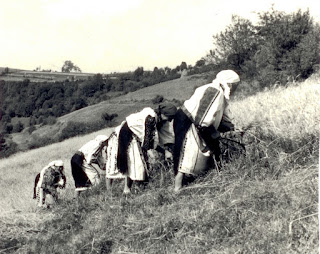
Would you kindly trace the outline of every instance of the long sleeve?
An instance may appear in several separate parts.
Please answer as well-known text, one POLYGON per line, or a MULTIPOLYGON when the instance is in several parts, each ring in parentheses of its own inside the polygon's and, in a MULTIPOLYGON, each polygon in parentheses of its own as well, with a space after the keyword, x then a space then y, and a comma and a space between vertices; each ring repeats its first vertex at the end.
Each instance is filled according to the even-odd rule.
MULTIPOLYGON (((156 121, 156 114, 153 109, 152 109, 148 107, 137 113, 133 114, 132 114, 126 118, 127 124, 131 131, 135 134, 139 141, 143 144, 147 143, 151 141, 151 136, 153 136, 153 144, 150 146, 156 147, 159 141, 158 134, 157 130, 154 128, 156 121)), ((153 148, 148 145, 149 149, 153 148)))
POLYGON ((144 139, 142 147, 146 150, 152 149, 155 148, 155 134, 157 130, 156 129, 156 120, 154 117, 148 116, 147 117, 145 121, 145 132, 144 139))
POLYGON ((223 113, 223 115, 220 124, 218 128, 218 131, 222 132, 226 132, 234 130, 234 124, 232 122, 233 118, 230 110, 227 103, 227 105, 223 113))
POLYGON ((197 126, 208 127, 212 125, 217 129, 219 125, 224 111, 225 104, 225 100, 223 91, 219 84, 211 83, 198 88, 197 88, 195 92, 190 99, 184 102, 184 106, 188 112, 189 112, 193 119, 193 123, 197 126))

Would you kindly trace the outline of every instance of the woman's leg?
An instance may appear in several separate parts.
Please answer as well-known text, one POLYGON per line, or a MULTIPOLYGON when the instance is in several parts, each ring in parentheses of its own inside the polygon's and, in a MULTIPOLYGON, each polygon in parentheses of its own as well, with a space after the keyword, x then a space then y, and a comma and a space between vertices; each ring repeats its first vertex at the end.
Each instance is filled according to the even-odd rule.
POLYGON ((174 191, 177 192, 182 188, 182 183, 184 175, 184 173, 180 172, 178 172, 175 177, 175 186, 174 191))
POLYGON ((107 191, 110 191, 112 187, 112 185, 113 179, 109 178, 106 178, 106 185, 107 191))
POLYGON ((37 196, 38 207, 43 207, 45 204, 45 199, 46 195, 43 189, 44 188, 38 188, 38 198, 37 196))
POLYGON ((125 184, 124 189, 124 194, 128 194, 131 193, 131 187, 133 182, 130 177, 126 176, 124 182, 124 186, 125 184))

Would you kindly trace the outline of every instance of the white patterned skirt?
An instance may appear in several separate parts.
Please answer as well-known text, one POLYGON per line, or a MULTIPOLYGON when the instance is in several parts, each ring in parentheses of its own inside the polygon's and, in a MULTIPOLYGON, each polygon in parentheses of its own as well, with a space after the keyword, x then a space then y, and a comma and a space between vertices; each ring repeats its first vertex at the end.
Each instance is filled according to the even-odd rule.
POLYGON ((178 171, 186 174, 197 175, 202 173, 207 170, 209 166, 210 156, 210 151, 206 149, 204 141, 200 137, 196 128, 194 124, 192 124, 187 132, 182 145, 180 155, 178 167, 178 171))
POLYGON ((147 169, 147 165, 145 160, 143 154, 140 144, 134 135, 128 147, 128 152, 127 156, 128 160, 128 172, 124 174, 120 172, 120 171, 117 165, 118 147, 118 138, 115 132, 110 135, 108 140, 108 144, 106 148, 106 156, 107 160, 106 165, 106 178, 110 179, 125 178, 127 175, 131 180, 138 181, 143 181, 146 179, 147 169))

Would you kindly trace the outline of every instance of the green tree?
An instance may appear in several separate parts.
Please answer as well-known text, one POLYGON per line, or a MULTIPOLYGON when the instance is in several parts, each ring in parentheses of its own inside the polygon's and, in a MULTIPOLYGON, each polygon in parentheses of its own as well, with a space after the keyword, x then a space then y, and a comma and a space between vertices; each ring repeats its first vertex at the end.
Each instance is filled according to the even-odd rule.
POLYGON ((21 132, 24 128, 24 126, 19 120, 18 123, 16 123, 13 127, 13 132, 21 132))
POLYGON ((99 86, 103 87, 104 82, 102 74, 98 73, 94 75, 92 81, 93 83, 99 86))
POLYGON ((6 137, 5 139, 2 135, 0 138, 0 157, 7 157, 16 152, 17 152, 17 144, 11 140, 6 137))
POLYGON ((197 61, 195 66, 197 67, 201 67, 205 65, 205 59, 201 59, 197 61))
POLYGON ((211 51, 205 58, 206 63, 212 63, 220 68, 231 68, 237 71, 244 77, 254 78, 258 80, 262 86, 268 86, 276 82, 285 83, 289 80, 299 77, 306 78, 314 71, 320 59, 320 50, 319 46, 320 32, 319 25, 315 25, 310 15, 309 11, 303 12, 300 10, 294 13, 288 14, 276 10, 272 7, 270 11, 258 13, 258 20, 257 25, 254 25, 248 20, 233 14, 231 25, 227 27, 225 31, 213 36, 215 49, 211 51))
POLYGON ((61 71, 66 73, 75 72, 81 72, 81 69, 72 62, 73 61, 68 60, 66 62, 65 60, 63 67, 62 65, 61 71))
POLYGON ((242 18, 236 15, 232 15, 232 24, 227 27, 225 31, 213 36, 214 43, 215 47, 215 51, 211 51, 209 57, 214 58, 209 62, 212 62, 221 65, 227 65, 236 70, 241 71, 243 66, 255 53, 257 49, 258 41, 256 35, 255 28, 251 22, 247 19, 242 18))
POLYGON ((180 66, 180 70, 183 71, 183 70, 188 68, 187 65, 187 63, 183 61, 184 62, 181 62, 180 66))
POLYGON ((257 67, 258 71, 265 73, 270 69, 277 73, 272 78, 268 80, 269 84, 279 81, 283 83, 287 82, 289 78, 294 79, 300 76, 305 78, 313 72, 314 65, 318 63, 319 59, 319 26, 314 24, 309 12, 310 11, 303 12, 299 10, 295 13, 288 14, 272 9, 270 11, 258 14, 259 16, 259 22, 257 28, 260 44, 259 49, 254 58, 262 60, 257 62, 258 66, 257 67))
POLYGON ((297 47, 298 54, 300 55, 299 60, 300 73, 303 78, 307 77, 315 71, 319 67, 320 59, 320 28, 319 24, 316 24, 313 28, 301 41, 297 47))
POLYGON ((135 81, 140 81, 143 76, 144 72, 144 71, 143 67, 139 67, 134 71, 133 76, 133 77, 135 81))

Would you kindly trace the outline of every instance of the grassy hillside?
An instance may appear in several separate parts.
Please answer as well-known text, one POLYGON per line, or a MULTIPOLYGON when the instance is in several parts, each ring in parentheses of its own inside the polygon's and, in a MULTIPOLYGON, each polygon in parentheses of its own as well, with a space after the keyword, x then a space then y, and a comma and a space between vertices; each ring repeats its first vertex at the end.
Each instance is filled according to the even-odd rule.
POLYGON ((238 128, 246 130, 242 138, 246 146, 247 154, 225 165, 220 173, 213 171, 198 179, 178 194, 173 194, 173 176, 170 169, 157 162, 150 173, 151 180, 148 186, 143 190, 134 185, 134 194, 129 197, 122 196, 122 183, 116 183, 111 196, 107 194, 103 185, 77 200, 73 199, 73 183, 69 161, 74 151, 97 134, 109 134, 111 130, 107 129, 85 136, 72 138, 60 143, 18 154, 6 159, 2 159, 0 165, 1 176, 0 199, 0 250, 7 253, 258 253, 318 253, 319 242, 318 203, 318 173, 320 108, 319 104, 320 88, 320 77, 315 75, 303 83, 293 84, 286 88, 279 88, 252 96, 245 99, 232 102, 231 105, 238 128), (32 199, 33 180, 37 172, 50 161, 59 158, 66 163, 67 189, 61 192, 61 203, 48 210, 37 210, 32 199))
POLYGON ((177 99, 183 101, 189 98, 193 93, 195 88, 201 85, 203 85, 212 80, 215 74, 205 73, 207 74, 201 74, 189 76, 185 76, 181 78, 164 82, 138 90, 116 98, 111 101, 138 101, 152 99, 157 95, 163 96, 165 98, 170 100, 177 99))
POLYGON ((126 116, 134 112, 136 112, 147 106, 155 107, 151 100, 159 95, 169 100, 176 99, 183 101, 191 96, 195 88, 206 83, 208 79, 208 74, 204 75, 195 75, 190 77, 186 77, 161 83, 132 92, 101 103, 86 107, 58 118, 56 123, 52 125, 46 125, 39 128, 30 135, 27 129, 20 133, 13 133, 13 141, 18 144, 20 148, 24 150, 28 148, 28 144, 33 143, 37 140, 44 137, 49 137, 56 140, 68 123, 73 122, 78 123, 82 125, 86 125, 99 122, 103 113, 114 114, 118 114, 118 116, 113 123, 115 125, 119 124, 126 116))

